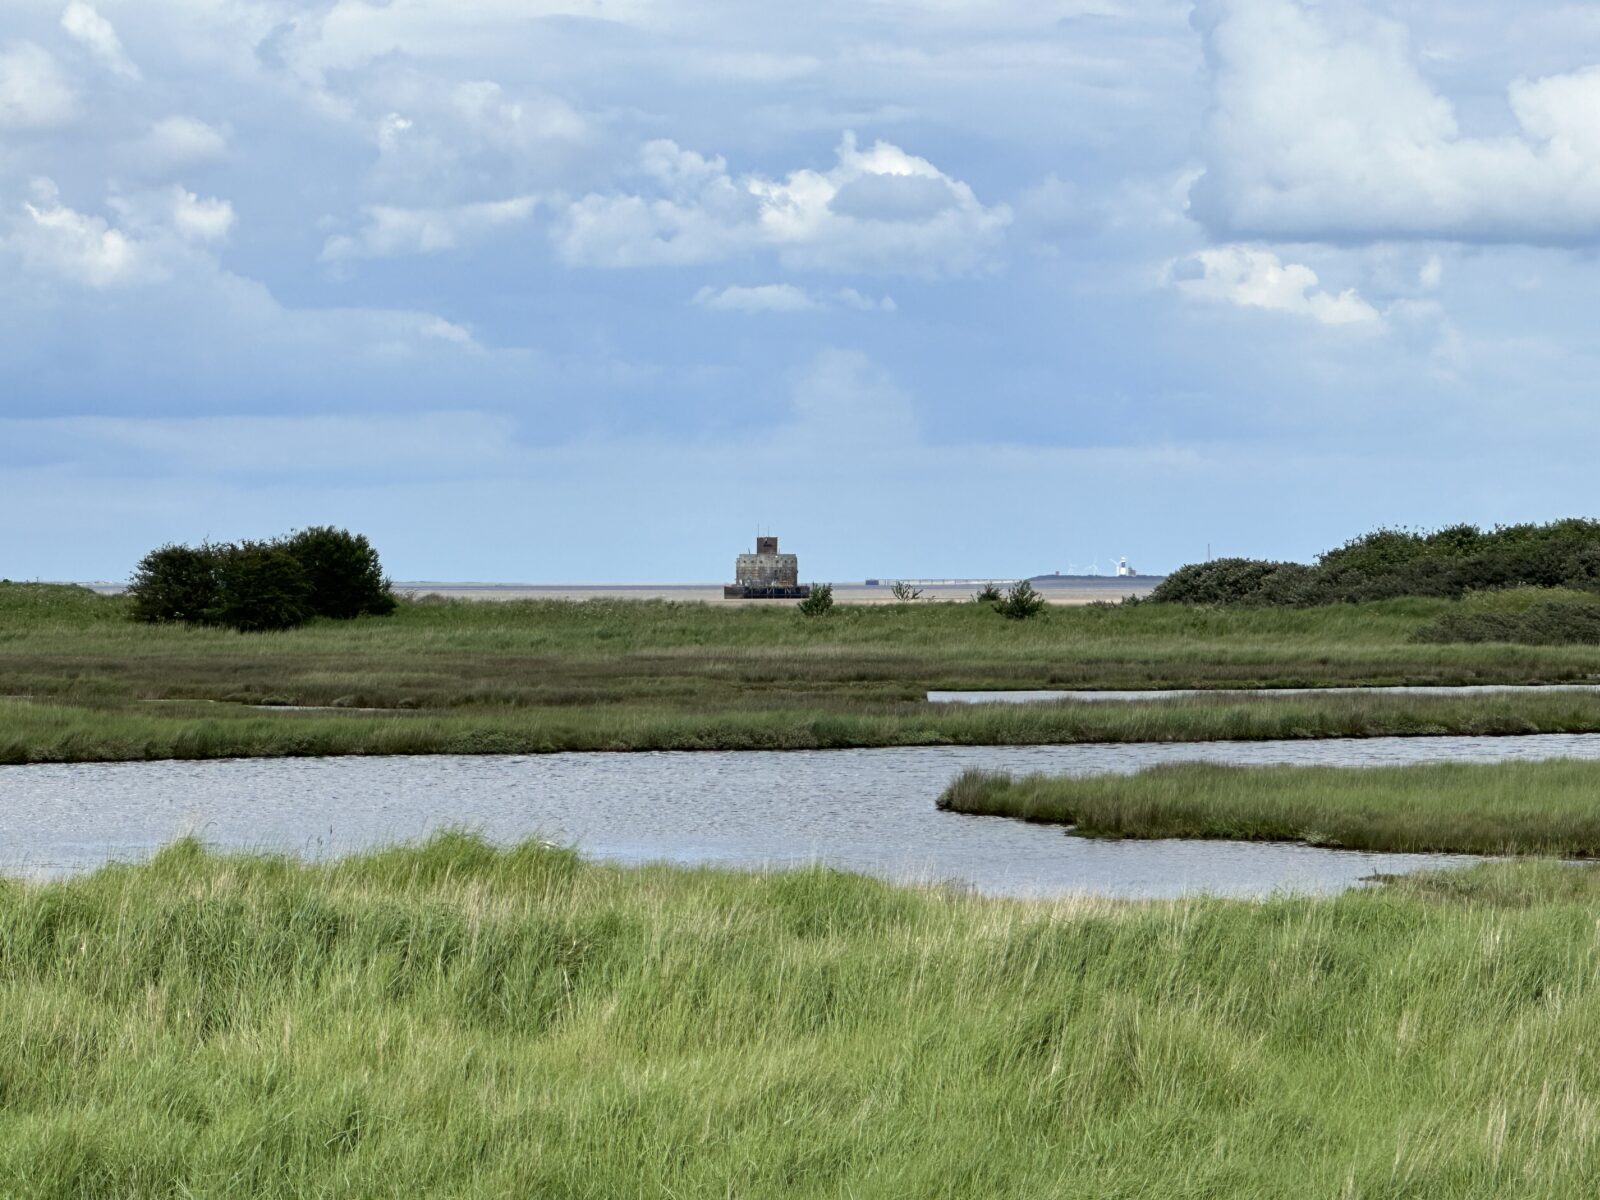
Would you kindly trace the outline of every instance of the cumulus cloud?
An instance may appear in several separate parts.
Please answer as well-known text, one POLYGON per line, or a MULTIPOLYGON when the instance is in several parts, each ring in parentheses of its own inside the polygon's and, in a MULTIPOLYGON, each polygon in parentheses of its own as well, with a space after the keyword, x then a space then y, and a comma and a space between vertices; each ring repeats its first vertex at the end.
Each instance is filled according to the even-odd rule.
POLYGON ((76 95, 62 73, 55 59, 43 48, 31 42, 20 42, 0 49, 0 130, 26 130, 47 129, 65 124, 77 114, 76 95))
POLYGON ((693 298, 695 304, 711 311, 749 313, 791 313, 824 311, 837 306, 859 311, 878 312, 893 312, 897 307, 892 297, 871 298, 852 288, 846 288, 831 292, 807 290, 791 284, 767 284, 752 286, 733 285, 719 289, 710 286, 702 287, 693 298))
POLYGON ((1348 325, 1380 321, 1379 312, 1352 288, 1336 294, 1319 289, 1316 271, 1302 264, 1282 262, 1276 253, 1261 247, 1230 245, 1203 250, 1171 267, 1173 283, 1185 294, 1201 299, 1307 317, 1326 325, 1348 325))
POLYGON ((191 116, 175 115, 158 120, 147 133, 130 146, 131 158, 141 172, 156 176, 221 159, 226 154, 228 141, 225 134, 207 123, 191 116))
POLYGON ((144 244, 97 216, 79 212, 64 205, 54 184, 47 179, 35 181, 33 199, 21 205, 21 214, 11 222, 11 231, 3 244, 19 256, 26 267, 38 273, 99 290, 138 282, 157 276, 161 270, 144 244))
POLYGON ((363 210, 367 222, 354 234, 329 237, 320 256, 323 262, 336 263, 355 259, 441 253, 486 236, 503 227, 528 220, 537 206, 537 196, 522 196, 500 201, 474 203, 445 208, 417 209, 370 205, 363 210))
POLYGON ((61 17, 61 27, 66 33, 88 49, 108 70, 127 79, 138 80, 141 73, 128 56, 113 25, 94 8, 81 0, 71 0, 61 17))
POLYGON ((180 186, 176 186, 170 191, 172 228, 184 238, 202 242, 215 242, 225 240, 233 227, 235 214, 230 201, 212 198, 202 198, 180 186))
POLYGON ((567 264, 610 268, 685 265, 719 261, 758 251, 774 251, 784 265, 795 269, 909 275, 929 278, 973 274, 989 268, 997 258, 1011 214, 1006 205, 984 206, 967 184, 949 176, 927 161, 882 140, 862 150, 852 134, 845 135, 830 171, 796 170, 780 180, 755 174, 733 177, 722 157, 708 158, 663 139, 645 145, 638 164, 649 190, 628 194, 591 194, 571 204, 552 233, 558 254, 567 264))
POLYGON ((378 156, 373 168, 375 184, 384 194, 408 201, 440 202, 481 190, 485 178, 494 178, 508 191, 533 191, 561 181, 569 172, 582 170, 594 132, 590 118, 559 97, 523 89, 511 90, 492 80, 450 81, 401 63, 386 63, 359 78, 353 85, 353 103, 371 129, 378 156))
POLYGON ((1203 36, 1212 78, 1212 101, 1205 132, 1205 172, 1191 193, 1192 213, 1222 237, 1331 241, 1409 238, 1545 244, 1594 241, 1600 234, 1600 67, 1512 83, 1507 96, 1517 131, 1507 136, 1469 136, 1461 131, 1453 105, 1430 85, 1418 68, 1404 26, 1344 7, 1309 6, 1297 0, 1199 0, 1193 19, 1203 36))
POLYGON ((0 247, 17 255, 25 267, 38 276, 101 290, 158 282, 171 276, 176 268, 195 253, 195 248, 227 239, 236 218, 231 204, 225 200, 201 197, 180 186, 112 198, 107 205, 117 221, 65 205, 54 182, 43 177, 34 182, 31 196, 13 215, 0 247))

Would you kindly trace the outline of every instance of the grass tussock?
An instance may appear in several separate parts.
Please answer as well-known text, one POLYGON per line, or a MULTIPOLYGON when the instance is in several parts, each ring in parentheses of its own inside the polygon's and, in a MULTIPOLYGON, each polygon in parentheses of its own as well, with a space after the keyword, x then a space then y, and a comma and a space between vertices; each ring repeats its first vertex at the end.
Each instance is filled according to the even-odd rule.
POLYGON ((1073 826, 1079 835, 1127 838, 1202 838, 1256 841, 1296 841, 1323 847, 1375 851, 1600 857, 1600 764, 1574 761, 1532 763, 1444 764, 1372 768, 1273 766, 1240 767, 1193 763, 1157 766, 1133 774, 1078 777, 1014 776, 971 770, 955 779, 938 800, 941 809, 1073 826))
POLYGON ((1595 871, 1528 864, 1404 882, 1331 900, 1020 903, 906 889, 820 870, 774 875, 599 867, 538 845, 502 851, 461 836, 330 865, 210 855, 186 842, 148 862, 58 884, 0 888, 0 1082, 0 1179, 28 1197, 333 1196, 1151 1197, 1491 1197, 1577 1195, 1600 1173, 1600 1078, 1589 1045, 1600 1014, 1599 883, 1595 871))

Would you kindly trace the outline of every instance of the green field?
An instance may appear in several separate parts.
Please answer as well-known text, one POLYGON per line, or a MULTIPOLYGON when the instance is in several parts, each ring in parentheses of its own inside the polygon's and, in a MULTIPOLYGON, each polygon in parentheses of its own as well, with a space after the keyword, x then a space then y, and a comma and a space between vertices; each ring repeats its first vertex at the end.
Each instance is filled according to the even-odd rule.
POLYGON ((1110 705, 1066 704, 1025 710, 926 705, 927 689, 1063 687, 1134 688, 1585 681, 1600 677, 1600 646, 1425 645, 1411 640, 1418 628, 1455 609, 1455 601, 1410 600, 1303 610, 1213 610, 1171 605, 1048 609, 1030 622, 1007 621, 976 603, 841 607, 823 619, 807 619, 788 607, 729 608, 661 602, 406 602, 392 618, 318 622, 289 633, 253 634, 133 623, 122 600, 76 589, 0 584, 0 762, 299 754, 539 752, 564 749, 763 748, 1479 733, 1600 731, 1600 698, 1569 693, 1527 697, 1233 697, 1110 705), (262 704, 324 706, 343 711, 261 711, 262 704))
POLYGON ((1123 838, 1187 838, 1301 842, 1322 847, 1369 851, 1600 857, 1600 762, 1551 761, 1534 763, 1438 764, 1375 768, 1170 764, 1122 775, 1016 777, 977 770, 965 772, 939 797, 939 807, 953 811, 1073 826, 1080 836, 1123 838))
POLYGON ((1592 1037, 1600 1022, 1600 875, 1591 869, 1529 863, 1398 882, 1332 899, 1013 902, 898 887, 822 871, 760 876, 700 870, 608 868, 533 846, 502 852, 459 837, 313 868, 276 859, 216 858, 183 843, 144 866, 108 868, 71 882, 0 887, 0 1174, 7 1194, 34 1197, 312 1196, 825 1197, 1539 1197, 1588 1195, 1600 1173, 1600 1067, 1592 1037))

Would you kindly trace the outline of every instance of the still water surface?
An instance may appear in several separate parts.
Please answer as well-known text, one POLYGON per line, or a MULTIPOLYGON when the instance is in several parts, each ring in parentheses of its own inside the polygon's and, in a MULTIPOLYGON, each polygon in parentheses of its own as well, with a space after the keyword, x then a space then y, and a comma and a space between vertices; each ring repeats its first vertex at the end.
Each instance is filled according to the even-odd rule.
POLYGON ((930 703, 1007 703, 1012 704, 1063 701, 1096 702, 1122 702, 1204 697, 1322 695, 1411 694, 1443 697, 1484 694, 1552 692, 1600 693, 1600 684, 1509 685, 1505 684, 1480 685, 1347 687, 1329 688, 1098 690, 1050 690, 928 691, 926 698, 930 703))
POLYGON ((1296 846, 1182 841, 1116 842, 1072 838, 1059 828, 938 812, 933 799, 963 767, 1066 774, 1122 771, 1174 761, 1359 765, 1574 757, 1600 760, 1600 734, 1489 738, 1453 737, 1227 743, 934 748, 797 752, 591 753, 537 756, 291 759, 0 767, 0 871, 57 876, 143 855, 188 833, 219 848, 288 851, 318 858, 421 837, 445 827, 467 827, 504 843, 536 836, 576 846, 591 857, 628 863, 656 860, 764 868, 814 861, 906 880, 958 882, 991 894, 1169 896, 1197 890, 1237 895, 1342 889, 1375 871, 1405 871, 1466 860, 1436 856, 1356 854, 1296 846))

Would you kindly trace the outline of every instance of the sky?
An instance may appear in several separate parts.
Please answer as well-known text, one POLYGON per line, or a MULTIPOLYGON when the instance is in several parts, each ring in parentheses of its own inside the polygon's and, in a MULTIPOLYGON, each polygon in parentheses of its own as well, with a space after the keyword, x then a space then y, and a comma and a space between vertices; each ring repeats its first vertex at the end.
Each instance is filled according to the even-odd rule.
POLYGON ((778 533, 808 579, 1008 577, 1053 570, 1107 572, 1119 556, 1154 574, 1214 553, 1304 560, 1369 528, 1596 516, 1596 250, 1600 245, 1600 5, 1532 0, 814 0, 803 6, 734 0, 4 0, 0 44, 0 577, 118 581, 153 546, 337 524, 369 534, 395 578, 545 582, 721 581, 758 530, 778 533))

